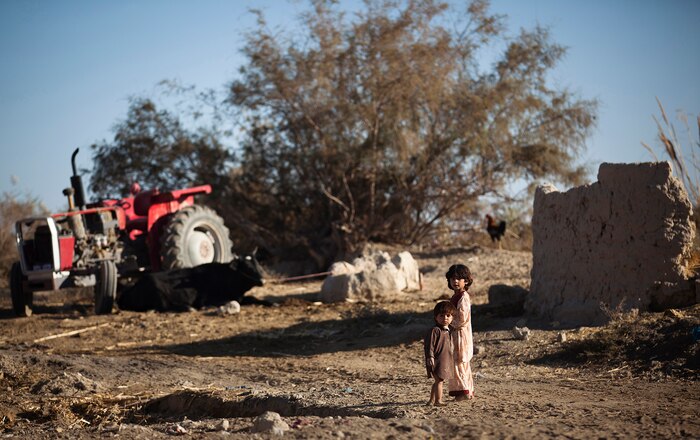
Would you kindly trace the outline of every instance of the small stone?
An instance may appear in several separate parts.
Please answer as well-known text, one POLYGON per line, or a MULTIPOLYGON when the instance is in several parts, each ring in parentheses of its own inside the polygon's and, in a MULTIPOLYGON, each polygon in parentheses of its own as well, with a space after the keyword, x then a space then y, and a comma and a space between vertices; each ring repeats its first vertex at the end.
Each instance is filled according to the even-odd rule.
POLYGON ((484 354, 486 350, 484 345, 476 345, 474 348, 474 354, 476 355, 480 355, 484 354))
POLYGON ((223 419, 218 426, 218 430, 221 431, 226 431, 229 429, 230 425, 229 421, 227 419, 223 419))
POLYGON ((341 431, 337 431, 333 434, 335 434, 335 436, 341 439, 345 438, 345 433, 341 431))
POLYGON ((512 333, 515 339, 528 341, 527 340, 529 339, 531 332, 529 328, 527 327, 519 327, 515 326, 512 331, 512 333))
POLYGON ((186 429, 182 426, 180 424, 176 423, 176 424, 168 426, 166 429, 166 434, 171 435, 184 435, 188 433, 187 429, 186 429))
POLYGON ((420 427, 424 430, 431 434, 435 434, 435 431, 432 426, 431 426, 427 424, 422 424, 420 427))
POLYGON ((240 305, 237 301, 233 300, 217 308, 217 314, 220 316, 225 316, 232 315, 240 313, 240 305))
POLYGON ((558 333, 557 338, 560 343, 566 342, 567 338, 567 336, 566 332, 562 332, 564 331, 558 333))
POLYGON ((268 432, 274 435, 283 435, 285 431, 290 429, 289 425, 283 421, 281 417, 277 412, 267 411, 255 419, 253 427, 251 428, 251 432, 268 432))

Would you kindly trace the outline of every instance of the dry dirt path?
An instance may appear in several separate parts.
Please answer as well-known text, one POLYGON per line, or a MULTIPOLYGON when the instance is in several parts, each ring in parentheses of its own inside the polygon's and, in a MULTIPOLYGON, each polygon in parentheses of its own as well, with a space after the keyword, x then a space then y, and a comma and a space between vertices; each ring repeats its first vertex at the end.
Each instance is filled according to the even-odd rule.
MULTIPOLYGON (((527 342, 513 338, 511 328, 523 318, 487 315, 486 292, 490 284, 528 285, 531 260, 528 253, 460 248, 447 252, 414 252, 425 275, 425 289, 386 304, 322 304, 315 302, 321 281, 287 284, 271 284, 250 293, 277 302, 277 307, 244 306, 239 315, 223 317, 207 310, 181 314, 122 312, 108 316, 93 316, 89 298, 53 295, 38 301, 38 313, 27 319, 12 318, 6 293, 0 302, 0 436, 27 439, 118 437, 125 438, 167 438, 178 434, 193 438, 249 438, 254 418, 266 410, 278 412, 290 427, 284 438, 700 438, 698 381, 672 375, 645 375, 623 365, 572 363, 568 357, 556 357, 567 345, 558 341, 559 329, 552 329, 548 323, 526 322, 533 334, 527 342), (423 376, 422 337, 432 323, 432 304, 446 290, 443 275, 450 263, 459 261, 467 263, 475 274, 474 307, 475 340, 481 351, 474 358, 477 399, 436 408, 425 406, 431 382, 423 376), (45 337, 74 331, 74 335, 41 340, 45 337)), ((589 330, 568 329, 571 340, 589 330)), ((268 432, 259 437, 273 438, 268 432)))

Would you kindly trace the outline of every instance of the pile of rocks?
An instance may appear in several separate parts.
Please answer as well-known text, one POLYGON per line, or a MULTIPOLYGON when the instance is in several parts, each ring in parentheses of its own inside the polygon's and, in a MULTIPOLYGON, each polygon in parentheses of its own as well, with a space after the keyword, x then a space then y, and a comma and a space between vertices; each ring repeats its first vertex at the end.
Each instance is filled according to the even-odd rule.
POLYGON ((417 262, 409 252, 405 251, 392 257, 385 251, 372 251, 355 259, 351 263, 343 261, 334 263, 329 270, 331 274, 324 280, 321 290, 320 299, 324 302, 357 301, 374 301, 391 300, 402 294, 402 292, 421 289, 421 277, 417 262))

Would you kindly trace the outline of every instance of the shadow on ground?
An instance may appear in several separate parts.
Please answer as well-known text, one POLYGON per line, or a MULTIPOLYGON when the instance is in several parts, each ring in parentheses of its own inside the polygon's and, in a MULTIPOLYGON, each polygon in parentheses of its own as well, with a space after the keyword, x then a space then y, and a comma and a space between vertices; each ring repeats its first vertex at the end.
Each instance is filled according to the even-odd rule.
MULTIPOLYGON (((153 346, 148 348, 188 356, 206 356, 210 357, 231 356, 258 356, 262 357, 307 356, 337 352, 362 350, 370 348, 389 347, 422 341, 425 335, 434 324, 432 312, 415 313, 411 312, 392 313, 382 310, 374 310, 370 307, 353 311, 357 316, 314 322, 303 322, 279 329, 262 329, 224 338, 180 344, 153 346)), ((482 310, 486 310, 486 306, 473 306, 473 313, 475 317, 474 332, 510 330, 520 317, 503 317, 486 315, 482 310)))
POLYGON ((187 356, 253 356, 276 357, 295 355, 315 355, 325 353, 360 350, 371 348, 393 346, 421 341, 432 324, 432 313, 398 313, 394 314, 383 311, 376 312, 363 312, 359 316, 316 322, 302 322, 286 328, 254 331, 226 338, 190 343, 149 347, 187 356))

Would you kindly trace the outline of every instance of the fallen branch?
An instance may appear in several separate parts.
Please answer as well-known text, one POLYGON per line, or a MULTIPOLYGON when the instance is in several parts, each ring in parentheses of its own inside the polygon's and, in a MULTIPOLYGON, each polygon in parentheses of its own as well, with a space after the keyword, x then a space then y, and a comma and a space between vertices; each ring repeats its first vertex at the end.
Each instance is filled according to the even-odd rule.
POLYGON ((150 338, 149 340, 139 341, 119 342, 115 345, 118 347, 128 347, 140 344, 147 344, 153 342, 150 338))
POLYGON ((607 373, 610 373, 618 371, 624 369, 629 368, 629 366, 625 364, 626 365, 624 365, 620 367, 614 368, 610 370, 607 371, 607 373))
POLYGON ((97 325, 77 330, 51 335, 36 339, 32 342, 36 343, 48 340, 64 337, 71 336, 85 332, 90 331, 109 325, 109 323, 105 323, 97 325))
POLYGON ((121 348, 134 346, 142 344, 143 345, 149 344, 153 342, 150 338, 149 340, 140 341, 136 341, 118 342, 117 344, 108 346, 105 347, 105 350, 113 350, 118 347, 121 348))

